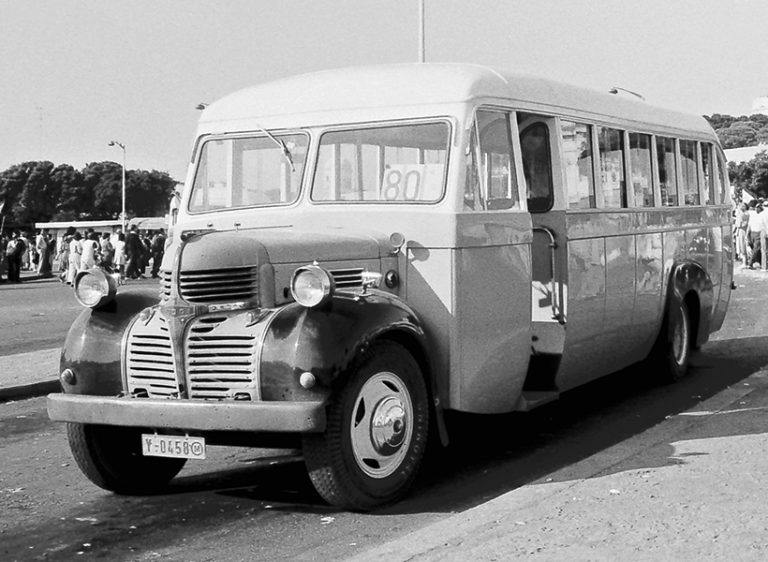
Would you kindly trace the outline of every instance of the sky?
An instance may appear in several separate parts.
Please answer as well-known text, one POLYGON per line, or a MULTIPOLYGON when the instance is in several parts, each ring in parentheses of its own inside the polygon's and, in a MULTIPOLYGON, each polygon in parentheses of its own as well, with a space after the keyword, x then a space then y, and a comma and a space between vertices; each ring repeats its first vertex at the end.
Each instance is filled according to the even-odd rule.
MULTIPOLYGON (((27 160, 47 160, 80 168, 93 161, 122 161, 121 149, 107 146, 111 139, 125 144, 127 169, 163 170, 179 181, 185 177, 201 102, 211 102, 235 90, 285 76, 329 68, 418 61, 418 0, 0 0, 0 170, 27 160)), ((768 95, 768 2, 761 0, 642 0, 425 0, 426 62, 471 62, 509 71, 541 76, 605 91, 614 85, 642 93, 649 103, 697 114, 750 114, 754 99, 768 95)))

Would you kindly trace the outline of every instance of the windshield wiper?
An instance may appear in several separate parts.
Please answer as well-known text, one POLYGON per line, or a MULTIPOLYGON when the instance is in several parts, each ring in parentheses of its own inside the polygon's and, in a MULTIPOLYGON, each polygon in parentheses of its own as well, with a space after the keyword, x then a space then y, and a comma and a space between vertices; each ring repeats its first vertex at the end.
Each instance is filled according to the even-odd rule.
POLYGON ((264 128, 256 124, 256 129, 263 133, 271 140, 281 148, 283 156, 288 163, 291 167, 291 171, 295 173, 295 168, 291 152, 285 142, 281 139, 277 138, 264 128))

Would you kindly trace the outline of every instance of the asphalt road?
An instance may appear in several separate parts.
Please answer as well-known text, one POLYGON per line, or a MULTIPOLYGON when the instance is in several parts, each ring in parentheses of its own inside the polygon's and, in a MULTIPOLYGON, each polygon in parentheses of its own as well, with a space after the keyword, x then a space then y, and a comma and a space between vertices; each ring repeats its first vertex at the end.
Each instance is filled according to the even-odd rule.
MULTIPOLYGON (((0 356, 52 348, 61 347, 69 327, 83 308, 76 300, 72 289, 55 278, 26 280, 19 284, 0 283, 0 356)), ((144 279, 130 282, 120 290, 149 290, 158 285, 157 280, 144 279)))
MULTIPOLYGON (((625 370, 565 395, 562 400, 528 414, 497 416, 457 416, 452 420, 454 444, 423 471, 411 495, 395 506, 370 514, 343 513, 326 506, 314 492, 295 451, 212 448, 210 460, 188 464, 166 494, 150 497, 119 497, 95 488, 81 474, 70 457, 62 425, 48 422, 43 398, 0 404, 0 560, 321 560, 349 558, 517 489, 560 481, 577 481, 637 468, 655 471, 679 463, 670 443, 712 436, 713 428, 681 414, 711 400, 742 406, 738 424, 717 427, 718 436, 732 438, 763 431, 763 407, 768 407, 768 392, 748 394, 747 379, 768 364, 768 319, 765 304, 768 276, 756 273, 741 274, 724 329, 696 355, 691 376, 673 386, 655 386, 639 368, 625 370), (649 435, 656 435, 653 447, 648 444, 649 435)), ((78 310, 59 312, 55 295, 63 286, 42 282, 49 294, 31 285, 13 289, 13 300, 0 288, 0 303, 25 300, 32 303, 50 298, 46 315, 18 321, 29 330, 31 341, 49 341, 56 325, 66 327, 78 310)), ((581 520, 601 515, 591 511, 580 514, 581 520)), ((537 541, 556 540, 543 534, 537 541)), ((709 490, 700 490, 704 501, 709 490)))

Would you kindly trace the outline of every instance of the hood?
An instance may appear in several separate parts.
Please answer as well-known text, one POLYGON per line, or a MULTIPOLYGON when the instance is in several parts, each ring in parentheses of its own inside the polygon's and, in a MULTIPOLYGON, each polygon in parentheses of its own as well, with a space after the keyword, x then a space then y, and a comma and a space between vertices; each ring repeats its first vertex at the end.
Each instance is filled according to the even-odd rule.
POLYGON ((269 262, 273 264, 322 262, 362 259, 376 259, 381 258, 383 242, 369 236, 356 234, 345 231, 298 231, 294 229, 269 228, 271 229, 256 229, 208 232, 191 238, 184 246, 181 257, 181 271, 225 268, 254 265, 269 262))

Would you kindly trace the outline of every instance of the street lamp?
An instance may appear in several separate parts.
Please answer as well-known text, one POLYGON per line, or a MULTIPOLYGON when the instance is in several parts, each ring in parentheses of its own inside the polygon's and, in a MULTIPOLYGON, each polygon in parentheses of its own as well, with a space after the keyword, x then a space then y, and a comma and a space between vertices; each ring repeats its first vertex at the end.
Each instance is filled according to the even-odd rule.
POLYGON ((124 235, 126 231, 125 225, 126 221, 126 169, 125 165, 126 159, 126 154, 125 145, 118 141, 113 140, 108 143, 108 146, 118 146, 122 151, 123 160, 122 161, 122 201, 121 224, 121 228, 124 235))

